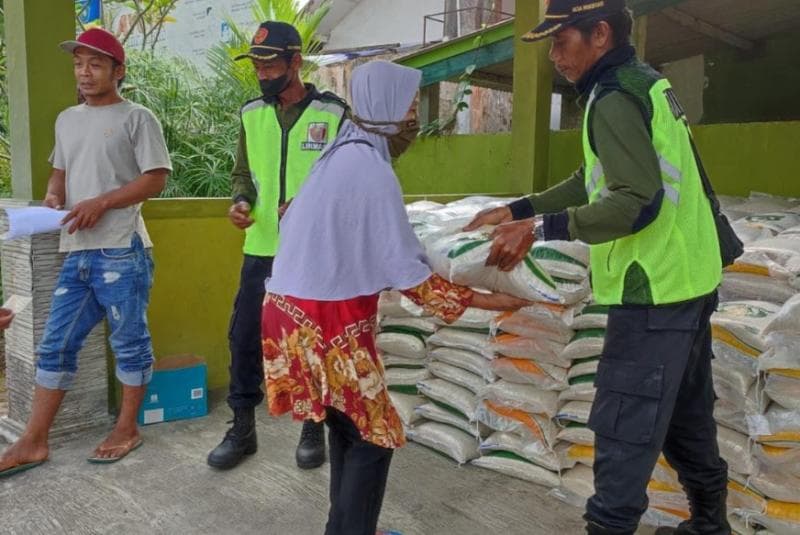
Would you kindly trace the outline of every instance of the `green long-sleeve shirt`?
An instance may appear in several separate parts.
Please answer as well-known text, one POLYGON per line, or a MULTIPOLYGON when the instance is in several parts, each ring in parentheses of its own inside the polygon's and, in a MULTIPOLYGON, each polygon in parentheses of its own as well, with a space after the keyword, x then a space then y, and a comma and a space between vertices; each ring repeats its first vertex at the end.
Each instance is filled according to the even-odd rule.
POLYGON ((619 91, 611 91, 602 96, 595 102, 588 126, 595 150, 603 166, 608 194, 589 205, 585 187, 583 166, 566 180, 547 190, 511 204, 515 219, 564 212, 568 220, 568 236, 544 236, 548 239, 576 239, 592 244, 608 242, 634 233, 654 221, 660 208, 662 184, 660 168, 647 123, 639 106, 631 96, 619 91))

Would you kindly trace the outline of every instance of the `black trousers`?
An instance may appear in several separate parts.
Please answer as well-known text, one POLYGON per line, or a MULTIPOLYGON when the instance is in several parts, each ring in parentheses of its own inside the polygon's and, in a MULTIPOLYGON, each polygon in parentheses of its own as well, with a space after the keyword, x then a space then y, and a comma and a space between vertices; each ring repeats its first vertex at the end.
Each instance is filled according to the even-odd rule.
POLYGON ((595 494, 587 503, 586 518, 618 534, 633 534, 648 505, 646 487, 662 449, 669 463, 677 470, 681 483, 687 490, 708 493, 719 493, 727 487, 727 465, 719 456, 716 427, 713 415, 714 395, 711 368, 712 355, 710 318, 719 301, 716 293, 682 304, 654 307, 612 307, 609 313, 605 343, 596 378, 597 393, 588 425, 595 433, 595 494))
POLYGON ((273 258, 245 255, 241 271, 239 290, 236 297, 229 329, 229 345, 231 356, 228 404, 232 409, 257 407, 264 399, 262 388, 264 380, 261 331, 261 322, 262 308, 265 291, 265 280, 271 276, 273 258))
POLYGON ((363 440, 358 430, 348 416, 337 410, 328 407, 326 421, 329 428, 330 468, 330 509, 325 535, 375 535, 387 481, 393 450, 380 447, 363 440))

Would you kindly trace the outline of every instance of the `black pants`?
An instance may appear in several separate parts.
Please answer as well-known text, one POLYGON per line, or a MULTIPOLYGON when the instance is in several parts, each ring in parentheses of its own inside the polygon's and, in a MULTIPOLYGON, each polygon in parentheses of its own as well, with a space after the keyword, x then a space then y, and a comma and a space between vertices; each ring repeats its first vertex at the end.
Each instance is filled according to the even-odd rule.
POLYGON ((676 469, 684 488, 709 493, 721 492, 727 486, 727 465, 719 456, 716 427, 713 417, 714 396, 711 367, 712 354, 710 318, 718 302, 715 294, 682 304, 656 307, 612 307, 609 313, 605 343, 596 378, 597 392, 589 422, 596 435, 594 468, 595 494, 587 503, 586 518, 616 533, 633 534, 642 515, 648 507, 646 488, 662 448, 668 462, 676 469))
POLYGON ((337 410, 328 407, 326 421, 329 428, 330 468, 330 509, 325 535, 375 535, 385 491, 393 450, 380 447, 363 440, 358 430, 348 416, 337 410))
POLYGON ((231 358, 228 403, 232 409, 257 407, 264 398, 262 387, 264 380, 261 333, 261 318, 263 301, 265 293, 265 280, 271 276, 273 257, 260 257, 245 255, 241 271, 240 286, 235 302, 229 330, 229 343, 231 358))

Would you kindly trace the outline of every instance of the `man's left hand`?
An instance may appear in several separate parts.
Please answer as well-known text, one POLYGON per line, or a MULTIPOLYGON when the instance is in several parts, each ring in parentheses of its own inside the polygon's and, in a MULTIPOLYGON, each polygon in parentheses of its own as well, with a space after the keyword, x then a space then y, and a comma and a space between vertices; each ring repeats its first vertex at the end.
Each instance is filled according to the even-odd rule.
POLYGON ((534 242, 534 219, 527 219, 498 225, 492 234, 493 242, 489 256, 486 262, 486 266, 496 266, 502 271, 511 271, 524 259, 534 242))
POLYGON ((96 197, 77 203, 62 221, 63 226, 71 222, 68 232, 73 235, 77 230, 92 229, 102 217, 108 209, 107 201, 101 197, 96 197))

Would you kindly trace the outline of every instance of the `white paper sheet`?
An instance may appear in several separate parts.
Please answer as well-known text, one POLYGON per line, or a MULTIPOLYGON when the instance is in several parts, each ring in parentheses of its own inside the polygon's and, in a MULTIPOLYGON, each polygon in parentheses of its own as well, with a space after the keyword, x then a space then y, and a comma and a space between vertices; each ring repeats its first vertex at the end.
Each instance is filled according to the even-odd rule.
POLYGON ((68 213, 68 211, 60 210, 44 207, 26 207, 22 208, 6 208, 5 210, 8 216, 9 225, 9 229, 0 239, 7 240, 12 240, 18 238, 35 234, 55 231, 61 228, 61 222, 68 213))

